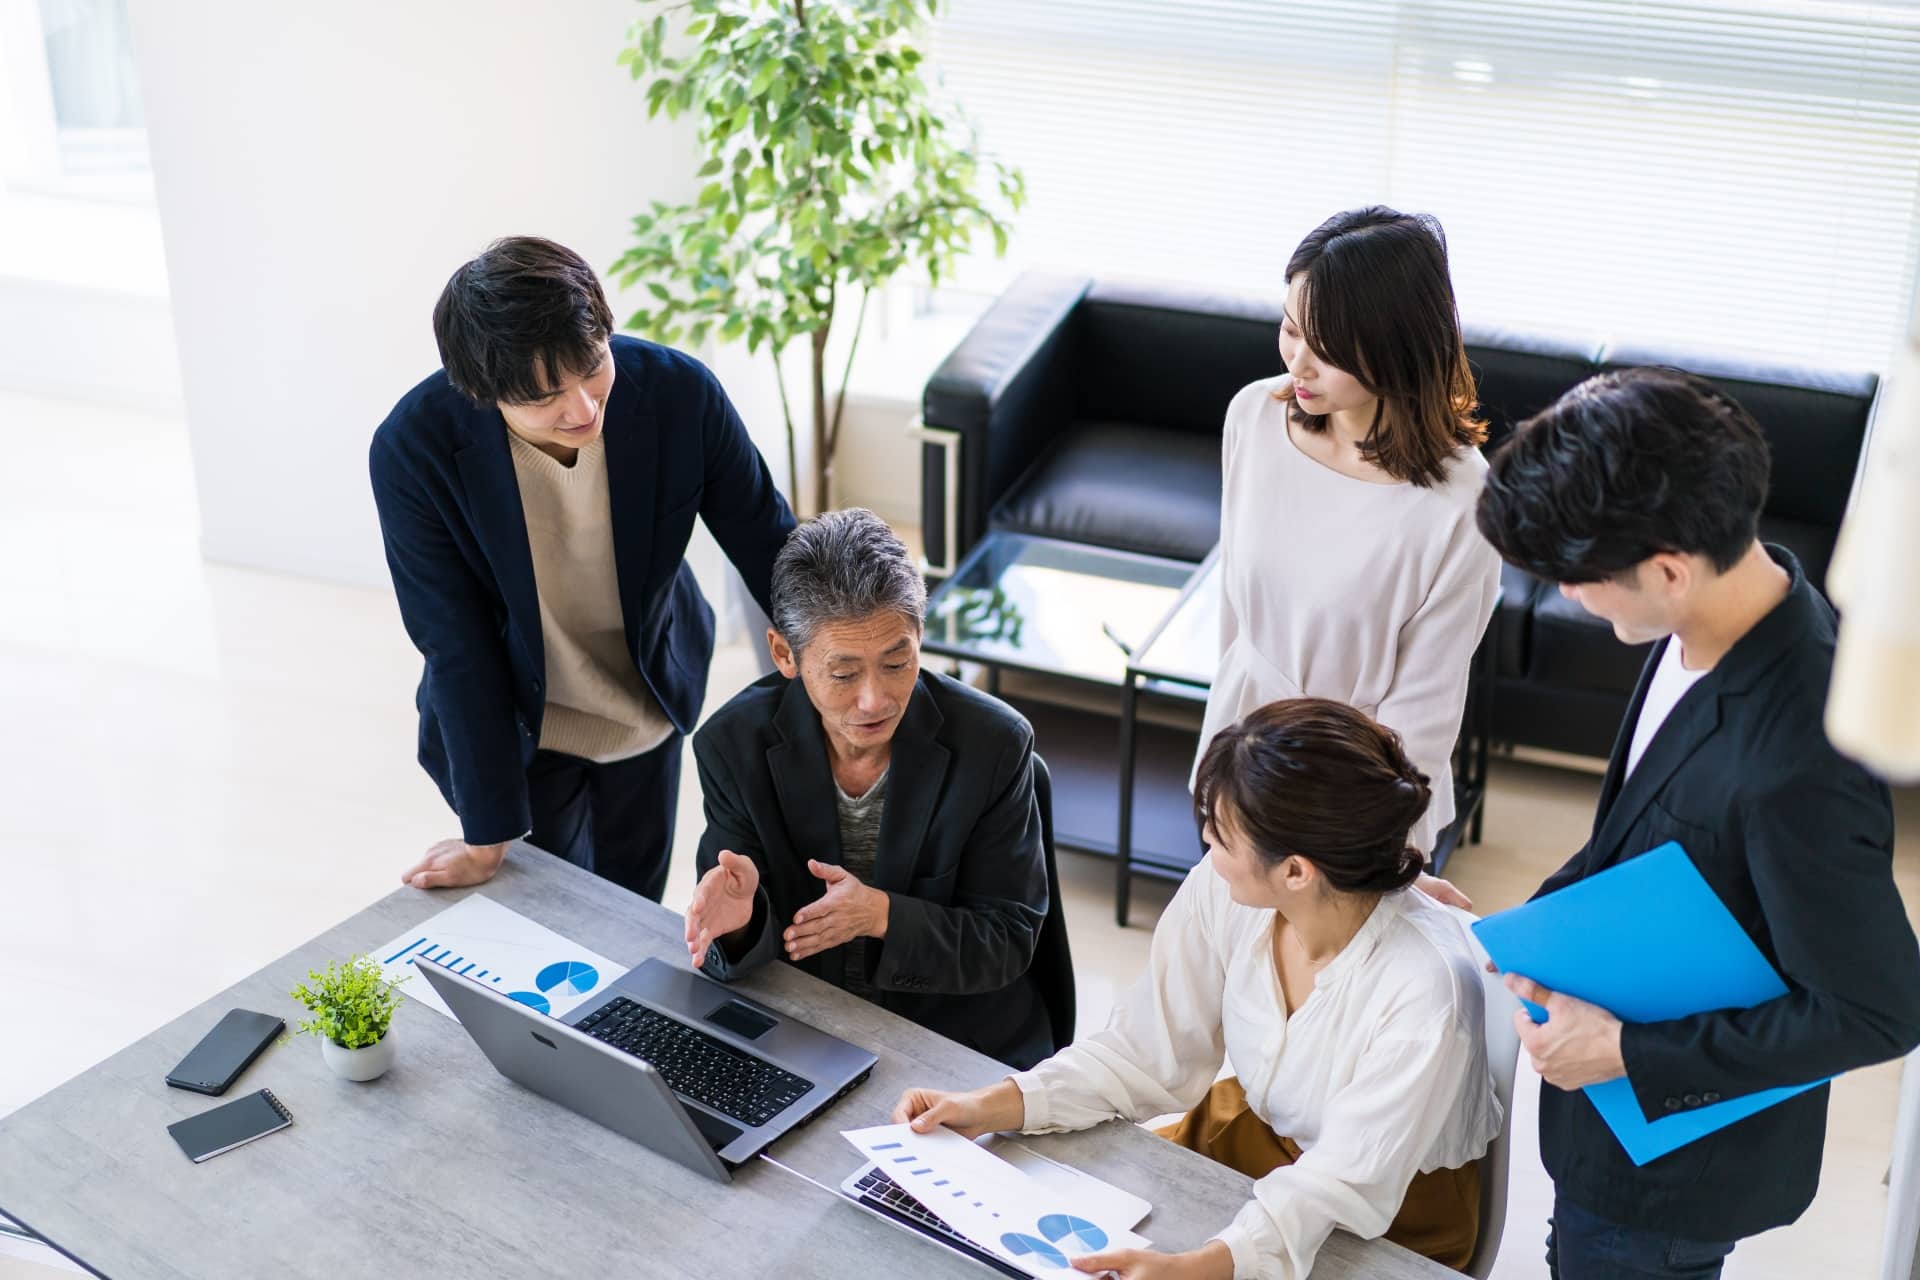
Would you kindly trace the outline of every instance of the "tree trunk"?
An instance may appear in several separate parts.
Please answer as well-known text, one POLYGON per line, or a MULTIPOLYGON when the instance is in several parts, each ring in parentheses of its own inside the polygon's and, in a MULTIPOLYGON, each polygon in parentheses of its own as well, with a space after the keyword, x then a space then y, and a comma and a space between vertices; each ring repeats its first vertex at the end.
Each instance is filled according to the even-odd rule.
POLYGON ((814 514, 825 512, 830 505, 833 462, 829 448, 829 421, 826 392, 826 349, 829 327, 824 325, 811 333, 811 371, 814 483, 812 495, 812 510, 814 514))

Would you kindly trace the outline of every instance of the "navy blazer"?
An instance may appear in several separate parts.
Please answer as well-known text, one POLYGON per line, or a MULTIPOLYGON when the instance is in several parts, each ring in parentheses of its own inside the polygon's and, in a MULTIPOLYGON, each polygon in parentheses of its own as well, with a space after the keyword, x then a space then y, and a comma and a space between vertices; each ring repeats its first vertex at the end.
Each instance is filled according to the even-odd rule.
MULTIPOLYGON (((1790 994, 1754 1007, 1623 1027, 1621 1045, 1629 1081, 1649 1120, 1780 1086, 1798 1085, 1906 1054, 1920 1041, 1920 954, 1892 875, 1893 818, 1888 787, 1833 749, 1822 726, 1835 640, 1834 614, 1784 548, 1766 548, 1791 575, 1790 593, 1679 699, 1630 776, 1624 766, 1649 683, 1670 639, 1655 645, 1614 746, 1590 842, 1541 888, 1542 895, 1675 840, 1783 979, 1790 994)), ((1612 1221, 1704 1241, 1736 1240, 1795 1220, 1811 1200, 1818 1183, 1829 1089, 1823 1086, 1798 1095, 1636 1168, 1585 1095, 1542 1084, 1539 1132, 1543 1158, 1560 1194, 1612 1221)))
MULTIPOLYGON (((477 407, 451 386, 443 369, 404 395, 375 433, 369 454, 372 485, 403 624, 426 662, 416 699, 420 715, 418 758, 458 816, 468 844, 492 844, 519 837, 532 827, 525 771, 537 748, 544 711, 544 642, 526 523, 504 421, 496 406, 477 407)), ((604 439, 617 576, 627 647, 646 686, 677 730, 690 732, 702 707, 713 645, 713 614, 684 559, 695 516, 703 519, 763 609, 768 609, 772 562, 796 522, 718 381, 698 360, 669 348, 617 334, 610 341, 616 376, 605 408, 604 439)))
MULTIPOLYGON (((1031 729, 1023 717, 995 697, 923 669, 895 735, 871 885, 890 894, 888 935, 870 943, 868 981, 879 1005, 1011 1065, 1028 1068, 1054 1052, 1051 1025, 1031 964, 1049 905, 1040 816, 1033 788, 1031 729)), ((835 791, 824 730, 801 682, 774 674, 754 683, 714 713, 693 740, 708 822, 696 858, 703 876, 724 848, 751 858, 760 872, 760 886, 745 941, 731 957, 717 942, 708 950, 704 971, 727 982, 783 956, 781 934, 799 908, 821 896, 826 886, 806 869, 808 858, 838 865, 842 859, 835 791)), ((808 956, 796 966, 839 986, 844 982, 844 946, 808 956)))

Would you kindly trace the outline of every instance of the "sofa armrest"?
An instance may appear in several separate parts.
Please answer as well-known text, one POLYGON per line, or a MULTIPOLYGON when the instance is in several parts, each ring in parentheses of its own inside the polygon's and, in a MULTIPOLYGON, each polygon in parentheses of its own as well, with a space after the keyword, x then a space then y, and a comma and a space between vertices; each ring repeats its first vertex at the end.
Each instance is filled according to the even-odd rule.
POLYGON ((923 435, 922 521, 930 572, 954 564, 984 534, 989 509, 1046 446, 1055 431, 1070 419, 1074 395, 1071 316, 1093 282, 1088 277, 1026 272, 994 303, 930 378, 923 395, 923 435), (958 448, 957 517, 947 511, 948 473, 955 460, 946 451, 958 448), (956 531, 958 545, 946 545, 948 529, 956 531))

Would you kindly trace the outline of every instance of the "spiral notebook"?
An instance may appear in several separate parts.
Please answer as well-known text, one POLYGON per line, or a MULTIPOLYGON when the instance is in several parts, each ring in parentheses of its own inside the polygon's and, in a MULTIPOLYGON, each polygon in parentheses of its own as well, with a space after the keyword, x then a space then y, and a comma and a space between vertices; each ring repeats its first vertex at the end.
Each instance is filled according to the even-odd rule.
POLYGON ((195 1163, 202 1162, 290 1126, 293 1119, 286 1107, 268 1089, 263 1089, 168 1126, 168 1130, 187 1156, 195 1163))

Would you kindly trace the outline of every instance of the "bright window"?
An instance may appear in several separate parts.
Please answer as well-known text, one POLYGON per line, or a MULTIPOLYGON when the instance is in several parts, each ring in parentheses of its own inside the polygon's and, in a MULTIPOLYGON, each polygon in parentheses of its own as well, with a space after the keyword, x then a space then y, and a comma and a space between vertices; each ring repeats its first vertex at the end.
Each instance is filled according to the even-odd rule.
POLYGON ((1437 214, 1449 235, 1457 291, 1466 319, 1517 328, 1751 352, 1793 361, 1880 367, 1906 325, 1920 238, 1920 6, 1806 0, 954 0, 936 27, 931 52, 948 91, 981 126, 985 147, 1025 169, 1031 194, 1006 262, 972 261, 962 281, 990 291, 1021 267, 1055 267, 1276 292, 1292 245, 1329 213, 1373 202, 1437 214))

